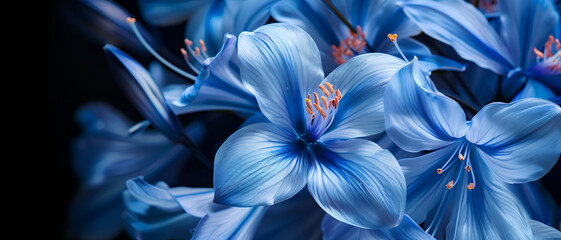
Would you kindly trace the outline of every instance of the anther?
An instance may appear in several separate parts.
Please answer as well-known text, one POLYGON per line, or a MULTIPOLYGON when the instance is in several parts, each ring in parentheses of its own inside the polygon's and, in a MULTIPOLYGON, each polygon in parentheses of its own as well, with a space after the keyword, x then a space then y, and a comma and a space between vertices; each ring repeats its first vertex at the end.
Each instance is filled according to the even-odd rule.
POLYGON ((475 186, 474 187, 474 183, 471 183, 469 184, 465 187, 469 190, 473 190, 475 186))
POLYGON ((319 99, 318 95, 314 92, 313 92, 315 103, 315 104, 319 104, 319 99))
POLYGON ((323 83, 327 86, 329 91, 333 94, 335 94, 333 87, 333 85, 328 82, 323 83))
POLYGON ((544 56, 544 54, 536 48, 533 49, 533 50, 536 55, 540 58, 543 58, 544 56))
POLYGON ((464 157, 460 152, 458 157, 460 161, 464 161, 464 157))
POLYGON ((131 17, 127 17, 126 19, 127 23, 135 23, 136 21, 136 19, 131 17))
POLYGON ((201 45, 201 50, 204 52, 208 51, 207 50, 207 49, 203 40, 201 39, 199 42, 200 47, 201 45))
POLYGON ((329 105, 328 106, 327 98, 323 96, 321 98, 323 103, 325 107, 325 109, 328 109, 329 105))
POLYGON ((327 89, 322 85, 320 83, 319 87, 327 97, 329 97, 329 93, 327 89))
POLYGON ((387 36, 392 42, 396 41, 397 37, 397 34, 388 34, 387 36))
POLYGON ((472 166, 468 165, 464 168, 468 171, 466 172, 470 172, 471 168, 471 167, 472 166))
POLYGON ((320 114, 325 120, 326 116, 326 115, 324 111, 319 105, 314 103, 313 106, 317 109, 320 114))
POLYGON ((187 39, 184 40, 186 45, 189 47, 191 47, 193 43, 192 42, 191 40, 187 39))
POLYGON ((450 189, 454 186, 454 181, 453 180, 447 183, 449 184, 446 184, 446 186, 449 190, 450 189))
POLYGON ((436 170, 438 174, 442 174, 443 170, 440 168, 439 168, 436 170))

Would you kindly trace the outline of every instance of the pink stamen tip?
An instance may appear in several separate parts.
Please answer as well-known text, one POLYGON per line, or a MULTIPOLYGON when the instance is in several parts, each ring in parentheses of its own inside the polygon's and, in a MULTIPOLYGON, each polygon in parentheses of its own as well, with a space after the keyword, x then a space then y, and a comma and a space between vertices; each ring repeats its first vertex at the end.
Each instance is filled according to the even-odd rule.
POLYGON ((536 55, 540 58, 543 58, 544 56, 544 54, 536 48, 533 49, 533 50, 536 55))
POLYGON ((196 56, 200 54, 200 49, 197 47, 195 47, 195 50, 194 55, 196 55, 196 56))
POLYGON ((126 19, 127 23, 135 23, 136 21, 136 19, 131 17, 127 17, 126 19))
POLYGON ((201 39, 199 42, 200 45, 203 52, 206 52, 207 50, 207 49, 203 40, 201 39))
POLYGON ((193 46, 192 45, 192 41, 188 39, 186 39, 184 40, 186 45, 189 47, 193 46))

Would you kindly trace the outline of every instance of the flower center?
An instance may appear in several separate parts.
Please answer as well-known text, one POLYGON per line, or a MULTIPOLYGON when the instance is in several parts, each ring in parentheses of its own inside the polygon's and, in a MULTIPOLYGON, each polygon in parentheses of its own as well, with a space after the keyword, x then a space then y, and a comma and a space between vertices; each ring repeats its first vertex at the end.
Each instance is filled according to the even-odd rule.
POLYGON ((306 126, 308 130, 307 136, 313 139, 318 139, 330 125, 332 121, 342 96, 342 95, 339 89, 334 89, 332 84, 326 82, 318 86, 321 91, 319 95, 315 92, 309 93, 305 99, 305 107, 308 114, 306 116, 306 126))
POLYGON ((441 168, 437 168, 436 171, 439 175, 443 174, 445 172, 450 170, 451 166, 455 166, 455 177, 454 180, 450 180, 445 186, 449 189, 451 189, 458 183, 458 179, 463 175, 462 172, 458 172, 456 169, 459 169, 459 171, 465 171, 471 174, 471 178, 472 182, 465 187, 469 190, 473 190, 475 187, 475 179, 474 174, 471 167, 471 162, 469 159, 469 146, 461 146, 457 156, 457 160, 456 159, 453 154, 448 160, 441 168), (462 166, 464 170, 460 169, 462 166), (454 161, 457 161, 459 160, 459 163, 454 161), (467 157, 467 162, 466 160, 467 157))
POLYGON ((561 72, 561 50, 560 52, 561 44, 559 39, 555 39, 552 35, 549 35, 548 41, 544 44, 544 48, 543 52, 535 48, 533 50, 537 57, 536 60, 538 64, 543 66, 551 71, 556 72, 556 73, 561 72), (552 48, 555 43, 555 49, 552 48))
POLYGON ((349 31, 349 36, 340 42, 338 46, 332 44, 332 55, 335 59, 339 66, 351 58, 355 56, 365 52, 365 48, 367 44, 365 40, 365 35, 362 31, 362 29, 360 26, 356 26, 357 32, 353 33, 350 29, 349 31))

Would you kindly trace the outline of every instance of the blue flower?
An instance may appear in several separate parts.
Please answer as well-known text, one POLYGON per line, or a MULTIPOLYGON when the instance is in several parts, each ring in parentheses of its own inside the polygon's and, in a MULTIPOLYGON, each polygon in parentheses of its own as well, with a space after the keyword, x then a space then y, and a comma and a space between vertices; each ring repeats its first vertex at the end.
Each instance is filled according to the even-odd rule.
POLYGON ((427 72, 437 69, 443 69, 459 71, 463 71, 465 66, 449 59, 431 54, 430 50, 423 44, 411 37, 420 33, 420 29, 404 13, 395 1, 382 1, 378 0, 362 1, 328 1, 308 0, 304 1, 294 0, 280 2, 274 5, 271 14, 277 21, 296 25, 309 33, 316 43, 321 53, 324 72, 329 73, 338 66, 352 57, 363 53, 380 52, 399 56, 398 52, 387 38, 388 34, 397 34, 400 38, 400 44, 406 57, 411 58, 415 55, 419 58, 427 72), (334 9, 339 15, 335 14, 334 9))
POLYGON ((420 69, 419 62, 415 59, 394 76, 386 89, 384 100, 387 133, 398 146, 410 152, 429 151, 429 153, 416 157, 399 160, 407 180, 407 202, 406 213, 418 223, 424 222, 427 232, 440 238, 481 239, 529 239, 532 235, 526 212, 508 187, 508 183, 523 183, 539 179, 556 163, 561 153, 561 108, 549 101, 535 98, 529 98, 510 103, 491 103, 482 108, 470 121, 466 121, 465 114, 459 104, 439 92, 431 81, 420 69))
POLYGON ((531 96, 547 99, 555 96, 553 91, 559 91, 561 87, 560 75, 561 67, 559 45, 553 34, 559 34, 559 16, 550 0, 526 0, 498 1, 498 12, 500 16, 499 28, 495 28, 490 24, 482 13, 470 4, 460 0, 442 2, 436 1, 404 1, 400 3, 407 15, 428 35, 440 41, 453 47, 460 56, 496 73, 504 77, 500 87, 503 96, 511 99, 520 91, 531 92, 531 96))
MULTIPOLYGON (((80 186, 69 208, 69 228, 71 236, 83 239, 108 239, 116 236, 123 228, 121 216, 125 208, 122 199, 122 191, 126 188, 125 183, 128 179, 141 175, 149 179, 163 179, 174 183, 181 173, 172 171, 189 162, 190 152, 181 145, 175 145, 166 137, 157 131, 149 130, 130 136, 128 131, 132 122, 121 113, 104 103, 91 103, 82 107, 77 114, 77 119, 83 130, 83 134, 73 142, 73 166, 80 182, 80 186)), ((196 142, 202 140, 205 127, 197 120, 186 127, 187 134, 196 142)))
POLYGON ((352 59, 335 70, 325 79, 321 67, 320 53, 309 35, 301 29, 287 24, 276 23, 266 25, 253 32, 243 32, 238 38, 238 52, 242 82, 255 96, 266 121, 247 125, 230 136, 219 149, 215 157, 214 185, 215 189, 214 201, 220 204, 244 207, 276 204, 292 197, 307 184, 309 192, 323 209, 333 217, 346 223, 363 228, 386 228, 395 226, 401 222, 405 200, 405 183, 399 166, 391 153, 372 142, 358 138, 375 134, 384 131, 382 97, 384 88, 393 73, 403 65, 404 61, 387 54, 365 54, 352 59))

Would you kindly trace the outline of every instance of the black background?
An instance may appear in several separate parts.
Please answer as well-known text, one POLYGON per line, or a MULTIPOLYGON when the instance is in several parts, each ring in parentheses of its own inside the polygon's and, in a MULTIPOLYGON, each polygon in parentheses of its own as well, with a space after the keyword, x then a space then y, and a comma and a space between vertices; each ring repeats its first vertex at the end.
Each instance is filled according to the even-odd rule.
MULTIPOLYGON (((75 121, 74 114, 79 107, 88 102, 95 101, 104 101, 123 112, 134 120, 142 120, 141 116, 134 108, 119 88, 112 76, 106 63, 102 49, 103 45, 92 41, 71 25, 61 12, 61 8, 70 1, 57 0, 48 2, 48 103, 50 162, 55 168, 55 184, 58 194, 55 203, 55 225, 52 234, 60 239, 66 238, 66 207, 79 184, 71 168, 69 146, 72 140, 79 135, 80 130, 75 121)), ((557 203, 561 203, 561 189, 559 185, 559 176, 561 176, 561 169, 559 162, 542 180, 546 188, 551 192, 557 203)), ((180 49, 182 42, 182 33, 183 25, 166 29, 161 29, 163 33, 169 32, 168 38, 163 38, 166 44, 171 46, 171 49, 180 49)), ((117 1, 122 6, 133 14, 138 15, 137 1, 117 1)), ((129 237, 123 234, 119 238, 127 239, 129 237)), ((240 122, 233 122, 233 127, 240 122)))

